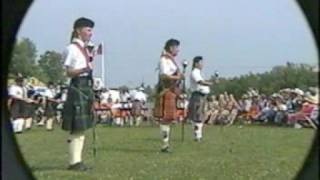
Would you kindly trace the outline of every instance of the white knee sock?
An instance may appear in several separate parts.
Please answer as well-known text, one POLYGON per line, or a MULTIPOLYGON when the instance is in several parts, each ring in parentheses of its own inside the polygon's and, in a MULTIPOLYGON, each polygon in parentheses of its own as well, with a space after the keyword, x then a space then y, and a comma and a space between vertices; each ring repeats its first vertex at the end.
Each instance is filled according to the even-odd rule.
POLYGON ((25 127, 26 129, 31 128, 33 119, 32 118, 28 118, 27 120, 26 118, 25 127))
POLYGON ((46 129, 48 130, 52 130, 53 128, 53 118, 48 118, 46 122, 46 129))
POLYGON ((130 117, 129 120, 129 126, 132 126, 133 125, 134 119, 136 117, 130 117))
POLYGON ((136 126, 139 126, 141 122, 141 118, 143 117, 139 116, 137 117, 136 118, 136 126))
POLYGON ((117 125, 121 125, 121 118, 117 117, 115 123, 117 125))
POLYGON ((23 118, 19 118, 15 120, 14 121, 15 125, 14 126, 15 130, 14 128, 14 132, 22 132, 23 130, 24 123, 24 119, 23 118))
POLYGON ((194 123, 194 134, 196 139, 201 139, 202 137, 202 131, 203 123, 194 123))
POLYGON ((165 147, 169 146, 170 129, 170 125, 168 125, 160 124, 160 130, 163 140, 162 138, 163 143, 163 147, 165 147))
POLYGON ((69 164, 72 165, 78 163, 82 161, 82 153, 84 142, 84 135, 71 135, 69 139, 69 164))
POLYGON ((12 122, 12 126, 13 132, 18 132, 18 123, 19 123, 18 119, 14 119, 12 122))
POLYGON ((83 136, 82 134, 79 138, 79 143, 80 153, 79 157, 80 155, 80 161, 82 161, 82 154, 84 146, 85 138, 84 134, 83 136))

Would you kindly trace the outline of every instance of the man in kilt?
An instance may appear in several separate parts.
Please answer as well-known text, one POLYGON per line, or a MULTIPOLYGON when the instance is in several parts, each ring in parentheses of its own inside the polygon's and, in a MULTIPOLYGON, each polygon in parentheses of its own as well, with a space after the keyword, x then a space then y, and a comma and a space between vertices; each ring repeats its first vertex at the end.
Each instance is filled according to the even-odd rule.
POLYGON ((143 87, 139 87, 141 88, 138 88, 136 93, 134 94, 133 99, 132 107, 131 112, 133 119, 134 124, 135 122, 135 126, 139 126, 141 124, 142 120, 144 113, 143 115, 143 111, 144 105, 143 107, 143 102, 146 102, 146 97, 144 93, 143 92, 143 87))
POLYGON ((36 94, 34 90, 30 89, 27 92, 27 97, 34 101, 31 103, 25 103, 26 107, 25 108, 25 126, 25 130, 30 130, 32 127, 33 120, 35 112, 39 105, 38 106, 39 102, 35 99, 36 94))
POLYGON ((169 149, 170 125, 176 118, 176 106, 177 96, 180 92, 179 85, 179 80, 184 79, 183 75, 180 71, 175 59, 179 51, 179 47, 180 43, 177 39, 169 39, 166 43, 160 59, 159 74, 159 81, 157 85, 157 91, 154 110, 153 114, 155 118, 158 118, 160 125, 160 130, 162 137, 163 144, 160 152, 170 152, 169 149))
POLYGON ((196 56, 193 60, 192 72, 191 73, 190 80, 190 84, 192 93, 188 109, 188 118, 193 122, 194 134, 195 141, 201 141, 202 137, 202 130, 203 124, 205 120, 205 107, 206 95, 210 92, 210 88, 208 87, 212 85, 212 82, 207 81, 203 78, 201 70, 202 70, 203 66, 203 58, 200 56, 196 56))
POLYGON ((24 86, 24 79, 23 77, 18 75, 18 76, 15 80, 16 84, 12 85, 9 89, 9 95, 8 106, 10 111, 11 119, 12 119, 13 131, 18 134, 22 133, 25 122, 26 115, 28 110, 27 106, 29 103, 33 103, 36 102, 31 99, 27 98, 27 94, 26 89, 22 86, 24 86))
POLYGON ((54 126, 54 121, 56 118, 57 110, 57 106, 60 101, 56 99, 55 100, 56 95, 54 91, 54 86, 53 82, 49 82, 48 84, 48 88, 44 95, 44 102, 43 100, 44 106, 44 111, 45 109, 44 115, 46 119, 46 129, 47 131, 51 131, 54 129, 53 124, 54 126))
POLYGON ((62 124, 62 129, 70 132, 70 136, 68 140, 69 146, 69 170, 85 171, 89 168, 82 162, 82 152, 83 150, 85 137, 84 132, 93 126, 93 102, 94 98, 92 72, 92 65, 87 51, 86 44, 90 41, 92 34, 92 30, 94 26, 94 22, 87 18, 81 17, 74 22, 73 30, 71 40, 71 44, 67 46, 67 47, 64 59, 64 64, 67 76, 71 78, 68 90, 67 99, 64 105, 62 116, 63 121, 62 124))

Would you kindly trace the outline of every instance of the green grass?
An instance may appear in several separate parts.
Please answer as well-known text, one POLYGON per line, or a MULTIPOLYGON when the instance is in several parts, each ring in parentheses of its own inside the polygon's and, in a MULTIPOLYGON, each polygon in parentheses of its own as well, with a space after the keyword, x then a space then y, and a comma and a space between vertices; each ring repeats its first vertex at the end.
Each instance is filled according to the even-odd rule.
POLYGON ((310 147, 315 131, 311 129, 299 129, 248 125, 240 128, 236 125, 231 127, 205 126, 204 133, 204 140, 199 143, 193 141, 191 125, 185 126, 185 140, 182 144, 180 137, 180 125, 173 126, 171 137, 172 154, 164 154, 159 152, 161 141, 158 127, 122 128, 97 125, 97 157, 94 161, 92 154, 92 130, 87 131, 84 159, 85 163, 94 168, 86 172, 75 172, 66 170, 68 163, 67 145, 66 140, 69 134, 57 127, 53 132, 47 132, 43 128, 35 127, 30 131, 17 136, 18 142, 26 160, 37 179, 82 179, 86 180, 111 179, 127 179, 131 180, 142 179, 152 180, 161 179, 209 179, 234 179, 238 180, 263 179, 277 179, 281 180, 292 179, 301 167, 310 147))

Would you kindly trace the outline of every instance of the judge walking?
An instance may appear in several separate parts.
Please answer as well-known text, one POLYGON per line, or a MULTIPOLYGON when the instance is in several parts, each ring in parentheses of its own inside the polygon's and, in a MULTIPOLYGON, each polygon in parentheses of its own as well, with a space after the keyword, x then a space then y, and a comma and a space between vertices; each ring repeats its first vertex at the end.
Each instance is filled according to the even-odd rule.
POLYGON ((196 56, 193 60, 192 73, 191 71, 190 82, 191 90, 192 92, 188 109, 188 118, 192 121, 193 125, 194 136, 194 140, 199 142, 202 138, 202 132, 203 126, 205 119, 205 106, 207 93, 208 95, 210 91, 210 87, 213 83, 205 80, 204 79, 202 73, 203 64, 203 60, 202 56, 196 56))

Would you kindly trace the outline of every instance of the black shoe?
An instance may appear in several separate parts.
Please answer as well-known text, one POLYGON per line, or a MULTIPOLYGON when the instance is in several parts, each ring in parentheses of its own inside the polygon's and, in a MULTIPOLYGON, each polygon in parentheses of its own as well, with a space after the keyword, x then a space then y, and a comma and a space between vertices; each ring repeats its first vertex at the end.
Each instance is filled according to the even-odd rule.
POLYGON ((84 164, 83 162, 80 162, 69 166, 68 169, 68 170, 81 171, 85 171, 90 169, 85 165, 84 164))
POLYGON ((202 138, 195 138, 194 141, 199 142, 203 141, 202 140, 202 138))
POLYGON ((163 148, 162 147, 161 152, 166 153, 171 153, 170 148, 169 150, 169 146, 167 146, 163 148))

